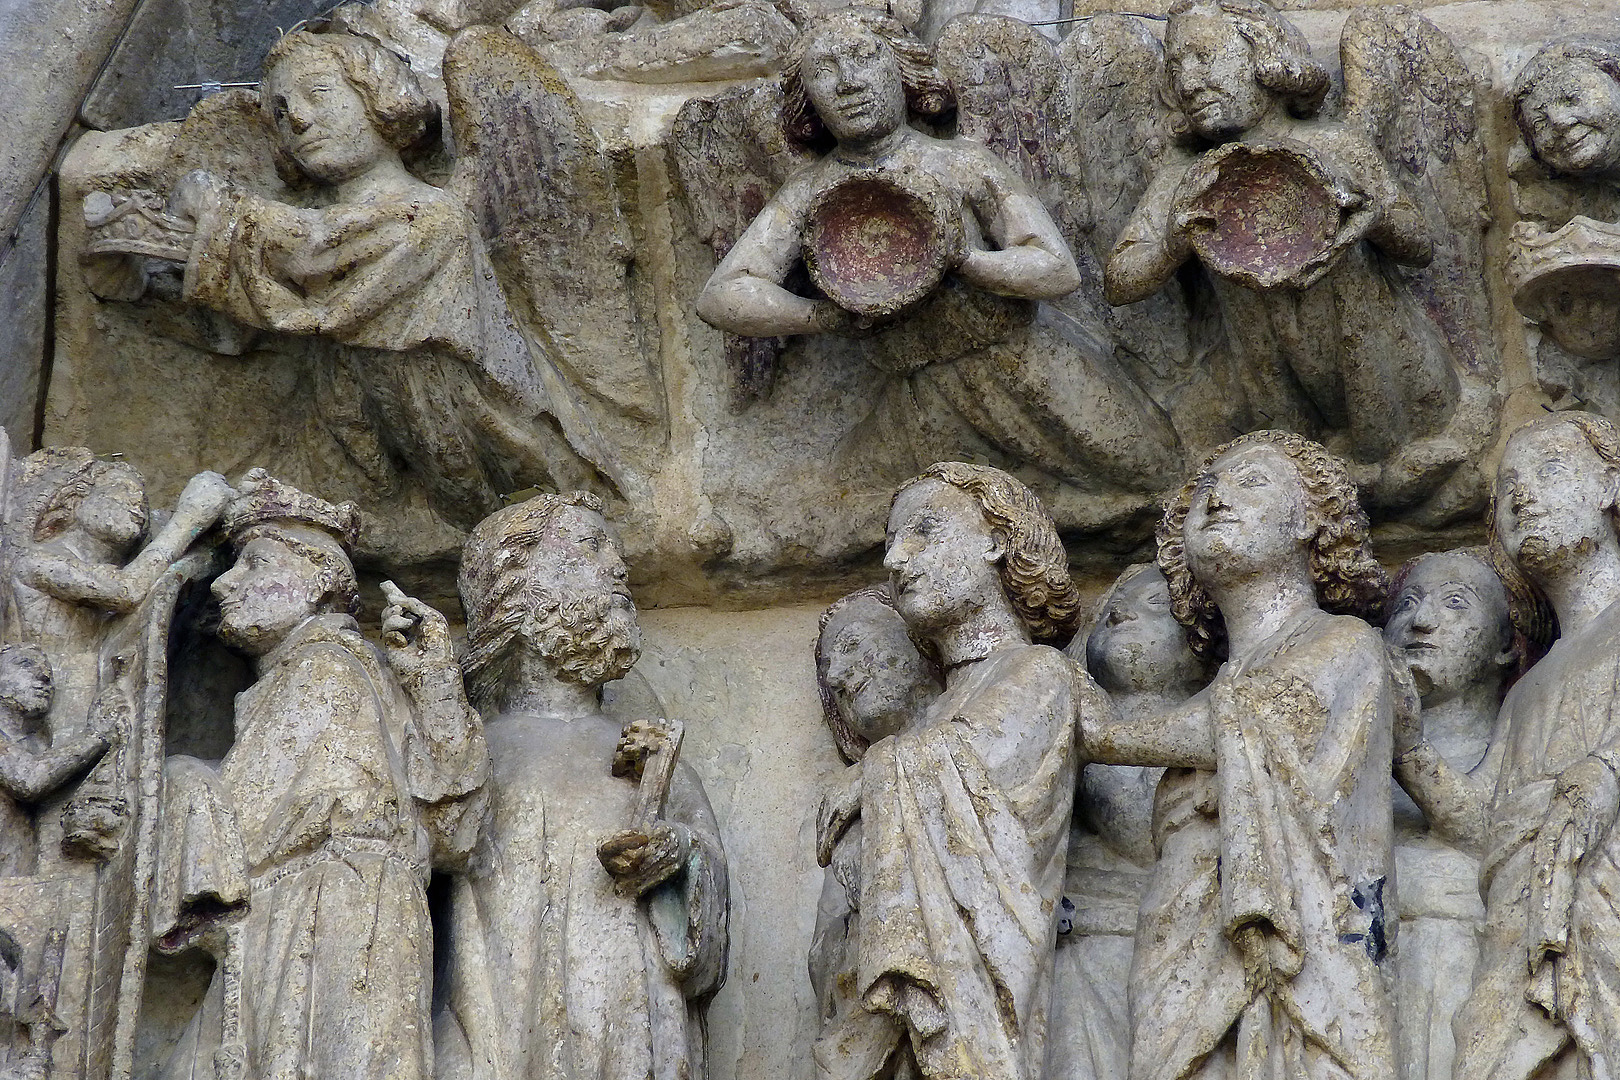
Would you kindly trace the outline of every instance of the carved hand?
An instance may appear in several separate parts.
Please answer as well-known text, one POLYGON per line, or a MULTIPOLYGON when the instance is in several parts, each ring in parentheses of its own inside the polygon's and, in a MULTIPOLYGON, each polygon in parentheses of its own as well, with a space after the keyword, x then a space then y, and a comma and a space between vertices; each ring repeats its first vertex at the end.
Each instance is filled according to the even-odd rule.
POLYGON ((817 813, 817 862, 822 867, 829 866, 838 840, 860 814, 862 790, 862 769, 857 765, 849 768, 840 784, 823 796, 817 813))
POLYGON ((384 581, 381 587, 389 603, 382 613, 381 626, 386 658, 401 680, 418 680, 431 671, 443 670, 455 666, 448 624, 443 615, 420 600, 407 596, 391 581, 384 581))
POLYGON ((167 211, 170 215, 181 220, 194 224, 223 201, 227 185, 224 181, 205 170, 194 170, 184 175, 169 196, 167 211))
POLYGON ((597 853, 604 868, 614 877, 622 892, 642 895, 669 879, 684 867, 691 853, 693 838, 690 828, 677 822, 658 821, 645 829, 628 829, 612 833, 598 844, 597 853))
POLYGON ((222 475, 216 472, 204 471, 191 478, 182 492, 177 503, 176 513, 193 519, 200 523, 211 523, 217 520, 228 504, 238 495, 238 491, 230 485, 222 475))

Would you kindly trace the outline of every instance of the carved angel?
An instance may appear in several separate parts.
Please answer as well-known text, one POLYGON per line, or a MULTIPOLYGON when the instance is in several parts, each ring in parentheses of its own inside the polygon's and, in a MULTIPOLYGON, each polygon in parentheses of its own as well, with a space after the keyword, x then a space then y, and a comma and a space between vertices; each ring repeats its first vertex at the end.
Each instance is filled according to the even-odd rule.
MULTIPOLYGON (((1104 320, 1095 312, 1038 309, 1031 301, 1063 298, 1084 284, 1063 235, 1031 182, 983 142, 928 133, 953 113, 952 87, 925 46, 891 17, 854 7, 813 21, 794 45, 783 77, 781 122, 787 141, 822 153, 788 177, 745 229, 736 228, 748 192, 768 189, 772 178, 722 170, 735 162, 700 144, 680 159, 701 226, 723 257, 698 302, 698 315, 721 329, 755 339, 831 332, 847 335, 879 371, 872 412, 846 437, 845 461, 876 482, 875 471, 910 473, 943 455, 986 457, 1037 469, 1081 491, 1152 491, 1168 480, 1180 460, 1180 447, 1168 418, 1116 358, 1104 320), (801 265, 813 284, 793 289, 801 265)), ((731 115, 749 118, 746 100, 727 101, 731 115)), ((732 354, 756 363, 759 357, 745 348, 732 354)))
POLYGON ((1262 0, 1180 0, 1169 9, 1163 88, 1177 142, 1166 154, 1108 256, 1107 299, 1123 306, 1154 295, 1189 261, 1202 266, 1224 342, 1210 357, 1216 384, 1230 394, 1237 427, 1281 426, 1323 437, 1356 463, 1358 482, 1384 512, 1419 510, 1432 521, 1471 511, 1484 487, 1473 461, 1494 432, 1494 358, 1480 267, 1484 188, 1471 78, 1449 40, 1425 19, 1400 9, 1358 9, 1341 36, 1345 111, 1335 119, 1321 112, 1331 82, 1299 31, 1262 0))
MULTIPOLYGON (((161 226, 183 254, 181 298, 253 331, 235 352, 267 348, 306 354, 301 413, 312 412, 328 452, 295 434, 288 455, 291 474, 324 491, 355 496, 375 514, 371 547, 420 556, 496 507, 502 494, 529 487, 591 487, 610 495, 630 495, 636 482, 620 448, 659 411, 629 308, 617 205, 597 148, 562 83, 530 49, 502 32, 477 27, 453 39, 443 62, 459 156, 446 186, 429 184, 406 163, 437 125, 438 113, 403 60, 374 39, 347 31, 341 9, 335 21, 283 37, 268 55, 258 102, 269 144, 287 187, 260 190, 211 171, 192 171, 173 187, 161 226), (568 282, 542 261, 570 242, 577 245, 568 282)), ((117 252, 117 239, 97 235, 94 252, 117 252)), ((309 423, 289 410, 281 424, 309 423)))

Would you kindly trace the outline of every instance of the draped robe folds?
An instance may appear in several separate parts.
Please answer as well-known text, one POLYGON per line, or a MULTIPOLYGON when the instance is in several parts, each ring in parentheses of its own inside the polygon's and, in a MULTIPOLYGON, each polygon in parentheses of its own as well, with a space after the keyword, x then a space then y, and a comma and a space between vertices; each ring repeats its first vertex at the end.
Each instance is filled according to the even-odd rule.
POLYGON ((555 490, 602 487, 598 474, 619 485, 624 477, 616 457, 599 434, 583 400, 550 359, 533 348, 516 325, 467 209, 450 193, 419 183, 414 198, 396 197, 317 208, 298 207, 248 194, 231 193, 202 218, 185 273, 185 297, 253 328, 327 337, 340 344, 316 363, 314 406, 328 431, 373 487, 386 492, 397 478, 396 458, 420 476, 441 516, 468 529, 497 506, 500 494, 533 485, 555 490))
POLYGON ((1313 611, 1286 627, 1241 668, 1228 663, 1208 695, 1215 736, 1215 770, 1171 769, 1161 783, 1154 814, 1161 860, 1141 911, 1131 981, 1133 1036, 1130 1080, 1260 1080, 1280 1075, 1303 1080, 1394 1080, 1394 1019, 1379 962, 1394 926, 1390 768, 1394 698, 1382 643, 1362 620, 1313 611), (1246 958, 1236 941, 1246 927, 1254 930, 1266 963, 1246 958), (1365 672, 1365 678, 1345 680, 1341 672, 1365 672))
POLYGON ((213 1080, 217 1050, 234 1042, 246 1051, 247 1075, 255 1077, 344 1077, 353 1080, 424 1080, 432 1074, 429 1010, 432 938, 425 891, 430 864, 451 865, 471 848, 481 825, 488 760, 475 718, 463 708, 441 717, 416 712, 348 616, 326 615, 310 618, 264 659, 259 680, 236 699, 236 740, 217 770, 192 758, 171 758, 167 766, 153 919, 160 947, 179 948, 227 925, 230 944, 213 943, 220 964, 203 1001, 163 1074, 169 1080, 213 1080), (228 912, 241 915, 234 924, 218 917, 228 912))
POLYGON ((922 1076, 934 1080, 1039 1080, 1043 1072, 1045 1026, 1078 756, 1075 721, 1077 698, 1089 681, 1061 652, 1042 646, 1013 646, 979 661, 935 702, 923 723, 871 746, 863 759, 861 913, 855 964, 861 1003, 823 1033, 815 1048, 819 1076, 841 1080, 872 1080, 908 1040, 922 1076))
POLYGON ((1454 1021, 1459 1051, 1455 1076, 1481 1080, 1527 1080, 1574 1044, 1584 1078, 1607 1080, 1620 1075, 1620 880, 1620 836, 1615 827, 1578 861, 1561 856, 1552 876, 1569 886, 1567 921, 1533 918, 1534 847, 1562 773, 1594 755, 1613 771, 1620 762, 1620 604, 1614 604, 1584 630, 1562 638, 1508 693, 1498 725, 1507 743, 1491 813, 1480 883, 1487 911, 1473 993, 1454 1021), (1551 930, 1563 930, 1566 950, 1543 967, 1544 977, 1533 982, 1527 966, 1528 948, 1548 939, 1551 930))
POLYGON ((630 825, 637 783, 609 775, 620 727, 602 716, 572 721, 512 714, 492 720, 486 730, 493 763, 490 826, 453 890, 448 923, 449 952, 440 970, 446 998, 434 1018, 440 1080, 703 1080, 705 1047, 702 1009, 724 980, 728 945, 728 891, 726 865, 712 811, 695 772, 678 763, 663 818, 692 830, 691 854, 682 870, 641 898, 621 896, 597 855, 598 842, 630 825))

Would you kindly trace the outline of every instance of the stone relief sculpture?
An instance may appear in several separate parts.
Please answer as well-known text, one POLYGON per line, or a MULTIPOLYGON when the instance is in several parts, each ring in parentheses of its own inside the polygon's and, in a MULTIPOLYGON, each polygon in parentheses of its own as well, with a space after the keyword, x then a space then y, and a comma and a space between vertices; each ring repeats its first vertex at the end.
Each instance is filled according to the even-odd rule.
POLYGON ((1105 291, 1111 304, 1130 304, 1155 294, 1190 260, 1201 266, 1212 288, 1225 344, 1210 356, 1238 429, 1266 425, 1318 435, 1343 452, 1374 507, 1395 513, 1426 503, 1430 519, 1454 518, 1477 509, 1486 485, 1472 462, 1493 435, 1497 369, 1481 273, 1485 183, 1471 77, 1448 39, 1419 15, 1391 9, 1359 9, 1345 24, 1341 40, 1346 111, 1340 121, 1319 115, 1331 82, 1298 30, 1262 0, 1185 0, 1172 5, 1165 35, 1164 90, 1180 145, 1167 153, 1108 257, 1105 291))
POLYGON ((857 1004, 824 1029, 814 1048, 817 1076, 850 1078, 987 1076, 1033 1078, 1042 1075, 1052 963, 1070 813, 1078 765, 1073 719, 1087 692, 1070 660, 1035 640, 1061 640, 1072 632, 1080 606, 1056 532, 1035 496, 1009 475, 985 466, 941 462, 899 489, 891 513, 887 556, 893 602, 913 634, 931 644, 946 673, 945 690, 915 725, 870 746, 845 786, 827 797, 818 816, 818 846, 825 863, 841 833, 857 816, 862 821, 860 930, 854 943, 857 1004))
POLYGON ((383 615, 384 649, 361 638, 351 613, 358 609, 357 583, 347 550, 356 529, 353 506, 334 506, 256 471, 224 513, 224 529, 236 554, 235 564, 211 586, 220 608, 219 634, 253 661, 257 681, 236 699, 235 740, 218 767, 184 756, 167 760, 151 920, 156 949, 169 952, 202 947, 217 961, 206 995, 162 1073, 167 1076, 347 1075, 397 1078, 433 1075, 429 1014, 432 939, 425 890, 430 867, 458 865, 474 845, 482 825, 489 765, 479 719, 466 702, 443 616, 397 591, 383 615))
POLYGON ((1456 1076, 1526 1077, 1562 1069, 1602 1074, 1620 1042, 1620 1017, 1612 1006, 1616 973, 1610 958, 1616 920, 1609 881, 1620 787, 1615 775, 1614 674, 1615 599, 1620 598, 1620 540, 1614 532, 1615 491, 1620 488, 1620 437, 1610 423, 1591 414, 1565 412, 1521 426, 1508 441, 1498 473, 1491 537, 1511 566, 1550 602, 1560 634, 1550 651, 1509 691, 1493 734, 1491 756, 1501 764, 1485 821, 1479 890, 1487 903, 1479 963, 1471 996, 1459 1014, 1456 1076))
POLYGON ((1583 36, 1554 41, 1542 47, 1517 75, 1510 96, 1523 143, 1509 157, 1515 203, 1521 219, 1514 227, 1507 276, 1518 311, 1541 328, 1542 338, 1535 355, 1537 381, 1554 400, 1567 407, 1583 407, 1612 416, 1620 415, 1620 385, 1609 362, 1620 356, 1620 328, 1613 316, 1620 293, 1620 120, 1620 42, 1599 37, 1583 36))
POLYGON ((706 1074, 703 1011, 726 975, 729 909, 726 860, 710 805, 696 774, 676 759, 680 741, 672 725, 649 717, 622 727, 602 714, 601 686, 627 673, 639 654, 639 631, 620 550, 593 495, 542 495, 503 509, 479 524, 468 540, 458 581, 469 624, 464 669, 470 697, 484 713, 492 762, 489 826, 451 895, 443 1005, 434 1022, 438 1077, 504 1079, 551 1073, 619 1080, 700 1080, 706 1074), (627 757, 642 757, 641 789, 636 786, 627 757))
POLYGON ((1457 1044, 1451 1024, 1471 985, 1477 956, 1477 929, 1485 914, 1477 883, 1484 839, 1478 827, 1501 759, 1501 742, 1492 743, 1501 698, 1509 681, 1526 668, 1546 642, 1532 643, 1516 630, 1512 613, 1516 604, 1533 611, 1534 600, 1526 588, 1514 599, 1483 548, 1423 555, 1403 566, 1391 584, 1385 639, 1408 669, 1421 705, 1420 716, 1397 721, 1395 776, 1417 800, 1415 804, 1396 791, 1397 876, 1400 886, 1400 946, 1397 952, 1395 993, 1400 1055, 1405 1078, 1452 1077, 1457 1044))
MULTIPOLYGON (((864 588, 837 600, 822 613, 815 652, 818 687, 828 728, 845 763, 857 767, 869 745, 914 727, 943 688, 936 666, 918 650, 885 585, 864 588)), ((862 826, 858 819, 850 823, 825 854, 826 872, 808 961, 821 1023, 836 1026, 850 1010, 861 1008, 857 991, 856 947, 860 937, 862 826)))
MULTIPOLYGON (((477 26, 453 40, 443 63, 459 157, 443 188, 418 175, 440 115, 405 62, 360 30, 367 18, 340 8, 334 18, 285 36, 268 55, 255 118, 251 94, 236 107, 247 130, 219 140, 226 102, 204 103, 169 149, 168 168, 193 143, 215 138, 171 187, 162 213, 133 211, 153 195, 106 181, 87 198, 89 273, 101 295, 153 305, 166 290, 229 329, 191 344, 269 365, 262 379, 290 379, 294 415, 278 430, 279 416, 261 400, 248 431, 253 447, 302 482, 349 494, 373 512, 365 545, 400 562, 455 549, 462 531, 498 505, 500 495, 528 487, 592 487, 614 496, 638 490, 626 450, 661 409, 632 319, 625 277, 628 252, 615 238, 616 198, 593 139, 567 89, 536 54, 505 33, 477 26), (247 153, 273 154, 281 184, 263 184, 239 159, 247 153), (578 221, 568 200, 604 206, 591 223, 578 221), (572 246, 566 283, 554 263, 558 246, 572 246)), ((171 328, 181 338, 192 324, 178 316, 171 328)), ((116 160, 87 164, 118 175, 116 160)))
MULTIPOLYGON (((1165 769, 1154 767, 1087 764, 1077 791, 1064 888, 1066 931, 1060 926, 1054 980, 1047 1076, 1053 1080, 1101 1080, 1127 1075, 1131 1040, 1128 989, 1138 912, 1156 860, 1152 822, 1155 792, 1165 769)), ((1075 638, 1066 651, 1085 666, 1120 715, 1145 721, 1185 702, 1208 681, 1208 665, 1191 651, 1184 629, 1172 613, 1168 584, 1156 566, 1141 563, 1125 569, 1098 603, 1092 632, 1075 638)))
POLYGON ((1159 530, 1160 556, 1174 608, 1198 654, 1228 656, 1213 682, 1184 705, 1144 722, 1082 713, 1082 740, 1090 760, 1169 766, 1156 803, 1160 863, 1141 909, 1131 979, 1132 1077, 1396 1076, 1394 1020, 1382 970, 1393 925, 1390 746, 1395 694, 1381 639, 1359 616, 1375 615, 1384 600, 1385 577, 1367 549, 1367 523, 1343 462, 1297 434, 1269 431, 1244 435, 1207 458, 1168 506, 1159 530))
MULTIPOLYGON (((1029 184, 983 144, 966 138, 939 139, 913 125, 946 118, 953 110, 952 90, 926 47, 894 20, 870 9, 850 8, 810 23, 791 49, 782 83, 782 122, 788 139, 825 153, 793 173, 724 254, 698 301, 698 315, 723 330, 754 338, 835 333, 868 337, 853 343, 879 370, 874 410, 848 435, 843 455, 850 475, 870 483, 913 472, 942 450, 1033 468, 1084 491, 1143 491, 1168 480, 1179 463, 1179 444, 1167 418, 1118 362, 1102 325, 1042 322, 1030 301, 1064 297, 1082 284, 1067 243, 1029 184), (824 300, 801 295, 784 285, 801 261, 824 300)), ((742 184, 764 186, 770 179, 723 174, 727 164, 700 150, 688 155, 688 191, 711 173, 720 184, 705 202, 723 201, 742 184)))

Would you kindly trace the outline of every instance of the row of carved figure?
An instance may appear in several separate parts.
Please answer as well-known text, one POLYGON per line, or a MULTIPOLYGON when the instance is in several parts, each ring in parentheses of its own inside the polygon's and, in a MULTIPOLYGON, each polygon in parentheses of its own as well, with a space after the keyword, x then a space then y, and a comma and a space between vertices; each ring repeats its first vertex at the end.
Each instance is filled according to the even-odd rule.
MULTIPOLYGON (((1041 502, 1015 478, 989 466, 940 462, 899 487, 888 518, 887 583, 842 598, 824 614, 814 657, 830 731, 851 767, 820 803, 816 848, 827 875, 809 960, 821 1018, 814 1068, 822 1078, 1325 1078, 1603 1076, 1620 1038, 1614 895, 1619 834, 1620 432, 1593 413, 1563 412, 1528 424, 1509 439, 1496 480, 1489 547, 1422 556, 1386 580, 1345 462, 1293 432, 1252 432, 1214 451, 1165 506, 1156 567, 1132 567, 1108 593, 1088 637, 1065 549, 1041 502)), ((0 652, 0 784, 7 793, 0 923, 11 1076, 286 1076, 697 1079, 705 1075, 702 1012, 727 971, 727 859, 700 779, 678 760, 682 725, 655 717, 609 720, 601 691, 635 664, 641 641, 617 541, 594 495, 541 495, 498 511, 472 529, 458 572, 468 636, 458 660, 443 616, 385 583, 378 645, 359 633, 351 546, 357 516, 256 471, 235 486, 203 473, 138 555, 148 518, 138 475, 79 449, 44 449, 9 467, 7 644, 0 652), (183 583, 211 581, 216 635, 252 663, 221 760, 172 753, 171 624, 183 583), (183 1028, 139 1046, 150 952, 210 956, 208 990, 183 1028), (448 901, 429 918, 431 869, 451 874, 448 901)))
MULTIPOLYGON (((1495 437, 1502 367, 1488 298, 1486 168, 1477 79, 1445 33, 1405 8, 1359 8, 1344 25, 1340 93, 1298 29, 1261 0, 1205 0, 1172 4, 1162 46, 1138 18, 1112 14, 1080 21, 1059 47, 1013 18, 960 15, 927 46, 893 16, 862 7, 806 16, 778 74, 687 101, 666 137, 696 235, 721 257, 696 311, 722 330, 737 393, 760 400, 784 366, 816 364, 807 339, 829 335, 872 366, 862 408, 838 432, 836 489, 881 492, 939 457, 987 461, 1015 471, 1045 497, 1063 528, 1097 529, 1129 519, 1206 450, 1245 430, 1286 427, 1319 439, 1346 459, 1372 513, 1433 526, 1479 514, 1489 485, 1476 464, 1495 437)), ((460 30, 441 61, 454 158, 437 139, 439 108, 369 8, 343 8, 274 47, 260 89, 207 98, 185 123, 116 134, 74 180, 87 194, 80 241, 90 288, 120 311, 70 311, 97 346, 63 399, 79 411, 65 434, 88 441, 126 383, 102 360, 155 341, 153 355, 251 356, 278 393, 228 405, 230 438, 178 422, 167 428, 208 462, 239 454, 375 514, 365 550, 399 562, 445 555, 505 491, 594 489, 616 513, 642 514, 669 445, 660 340, 674 332, 647 309, 614 170, 567 84, 528 44, 492 25, 460 30)), ((1562 403, 1620 413, 1615 377, 1620 153, 1620 49, 1586 38, 1547 45, 1520 72, 1511 96, 1525 141, 1511 163, 1521 223, 1509 276, 1522 310, 1542 323, 1541 382, 1562 403)), ((239 368, 177 359, 173 385, 228 387, 239 368)), ((173 439, 132 429, 126 451, 170 461, 173 439)))

